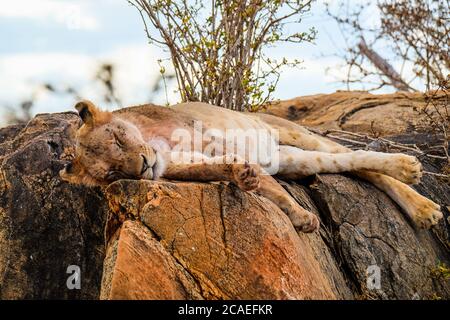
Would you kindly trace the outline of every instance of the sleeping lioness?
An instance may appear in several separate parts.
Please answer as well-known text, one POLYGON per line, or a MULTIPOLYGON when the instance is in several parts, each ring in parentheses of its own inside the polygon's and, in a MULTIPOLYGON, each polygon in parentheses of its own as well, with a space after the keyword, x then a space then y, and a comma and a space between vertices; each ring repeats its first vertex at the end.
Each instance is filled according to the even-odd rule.
POLYGON ((351 172, 368 181, 385 192, 422 228, 430 228, 443 217, 439 205, 419 194, 407 184, 417 184, 421 177, 421 165, 415 157, 402 154, 390 154, 368 151, 353 151, 337 143, 315 134, 296 124, 284 119, 262 113, 241 113, 202 103, 184 103, 169 107, 150 105, 126 108, 112 112, 102 111, 88 101, 81 101, 75 106, 84 124, 77 130, 75 158, 60 173, 62 178, 71 183, 90 185, 105 185, 119 179, 160 179, 207 181, 231 181, 245 191, 255 192, 271 200, 287 214, 296 228, 304 233, 318 230, 319 222, 315 215, 300 207, 271 175, 289 179, 297 179, 317 173, 351 172), (224 145, 236 146, 238 143, 227 135, 228 131, 243 132, 250 129, 260 133, 277 133, 262 143, 256 143, 254 136, 244 142, 244 152, 223 153, 224 145), (263 161, 256 155, 274 145, 275 149, 263 161), (276 159, 276 166, 268 167, 267 163, 276 159), (179 139, 189 134, 193 139, 179 139), (195 137, 200 137, 200 143, 195 142, 195 137), (201 122, 201 130, 195 125, 201 122), (205 132, 210 132, 206 140, 205 132))

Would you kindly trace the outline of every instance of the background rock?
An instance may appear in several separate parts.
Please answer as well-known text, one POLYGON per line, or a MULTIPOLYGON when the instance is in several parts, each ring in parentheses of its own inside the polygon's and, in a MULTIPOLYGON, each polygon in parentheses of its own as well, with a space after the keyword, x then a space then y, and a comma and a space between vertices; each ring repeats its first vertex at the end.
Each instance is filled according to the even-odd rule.
POLYGON ((427 117, 418 111, 426 105, 423 93, 412 93, 400 92, 392 94, 375 95, 364 91, 339 91, 332 94, 323 94, 304 96, 272 103, 267 109, 268 113, 284 118, 305 126, 321 129, 338 129, 355 132, 376 133, 382 136, 395 135, 410 132, 422 121, 427 117))

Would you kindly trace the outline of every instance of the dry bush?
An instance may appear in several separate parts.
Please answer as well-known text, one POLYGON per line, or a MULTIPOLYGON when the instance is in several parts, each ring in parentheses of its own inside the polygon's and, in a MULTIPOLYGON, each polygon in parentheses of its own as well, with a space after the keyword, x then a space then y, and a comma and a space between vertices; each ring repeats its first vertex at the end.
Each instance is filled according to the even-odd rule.
POLYGON ((422 109, 418 110, 420 114, 425 115, 424 120, 419 125, 419 130, 431 133, 435 135, 435 140, 436 142, 433 148, 435 152, 443 154, 447 160, 447 164, 444 168, 444 171, 448 174, 450 174, 450 160, 449 151, 450 129, 450 76, 445 80, 440 82, 438 88, 435 90, 424 93, 426 104, 422 109))
POLYGON ((105 92, 103 96, 104 101, 108 103, 114 103, 119 106, 122 105, 121 100, 118 96, 116 90, 114 83, 115 69, 114 65, 109 63, 102 63, 99 67, 95 76, 95 79, 101 83, 104 88, 105 92))
POLYGON ((212 0, 208 2, 197 0, 132 0, 127 1, 138 9, 144 24, 147 36, 153 44, 161 45, 169 51, 174 68, 182 101, 201 101, 235 110, 257 110, 269 100, 277 84, 283 66, 297 66, 301 61, 273 60, 265 54, 265 49, 281 42, 289 42, 300 43, 306 41, 312 41, 315 36, 315 30, 286 35, 285 24, 300 23, 304 14, 310 10, 312 0, 278 0, 274 1, 262 0, 212 0), (159 36, 154 35, 148 26, 154 26, 159 36))

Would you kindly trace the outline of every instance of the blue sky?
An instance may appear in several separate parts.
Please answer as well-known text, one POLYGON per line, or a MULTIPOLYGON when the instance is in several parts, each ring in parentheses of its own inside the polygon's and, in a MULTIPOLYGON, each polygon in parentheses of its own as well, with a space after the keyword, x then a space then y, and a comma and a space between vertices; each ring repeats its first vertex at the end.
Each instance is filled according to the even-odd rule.
MULTIPOLYGON (((20 101, 35 94, 36 102, 33 113, 64 111, 71 109, 75 102, 73 97, 52 95, 44 91, 36 89, 41 82, 49 82, 58 87, 73 86, 86 98, 96 101, 101 101, 100 87, 92 84, 95 71, 100 62, 113 62, 117 68, 116 86, 125 106, 149 102, 149 90, 158 72, 157 59, 167 57, 161 49, 148 44, 138 12, 124 0, 16 0, 2 3, 0 11, 0 106, 15 106, 20 101)), ((285 45, 273 49, 270 53, 275 57, 297 58, 305 61, 301 69, 284 70, 274 97, 284 99, 319 93, 329 93, 347 87, 338 81, 344 77, 344 71, 337 66, 343 62, 332 55, 346 46, 335 22, 324 14, 322 1, 318 0, 299 30, 306 30, 311 26, 315 26, 319 33, 315 44, 285 45)), ((173 93, 174 88, 169 88, 169 102, 176 103, 179 97, 173 93)), ((165 103, 165 94, 154 98, 152 102, 165 103)), ((113 108, 118 106, 110 105, 102 107, 113 108)))

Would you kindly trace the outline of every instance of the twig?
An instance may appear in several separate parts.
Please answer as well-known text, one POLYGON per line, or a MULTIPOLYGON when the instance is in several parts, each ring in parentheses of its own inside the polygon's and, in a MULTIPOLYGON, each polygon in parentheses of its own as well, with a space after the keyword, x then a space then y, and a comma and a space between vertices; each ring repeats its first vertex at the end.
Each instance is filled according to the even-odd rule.
POLYGON ((450 176, 450 174, 444 174, 431 172, 427 171, 423 171, 423 174, 431 175, 433 176, 445 178, 449 178, 450 176))
POLYGON ((372 142, 380 142, 397 149, 409 151, 417 153, 418 155, 430 158, 443 160, 447 160, 446 156, 431 155, 421 150, 414 144, 403 144, 389 140, 385 138, 374 138, 366 135, 342 130, 332 129, 327 130, 323 132, 317 129, 311 128, 307 128, 312 132, 334 139, 347 142, 353 145, 365 146, 366 148, 370 148, 369 143, 359 141, 354 139, 329 134, 334 133, 343 134, 360 138, 368 140, 372 142))

